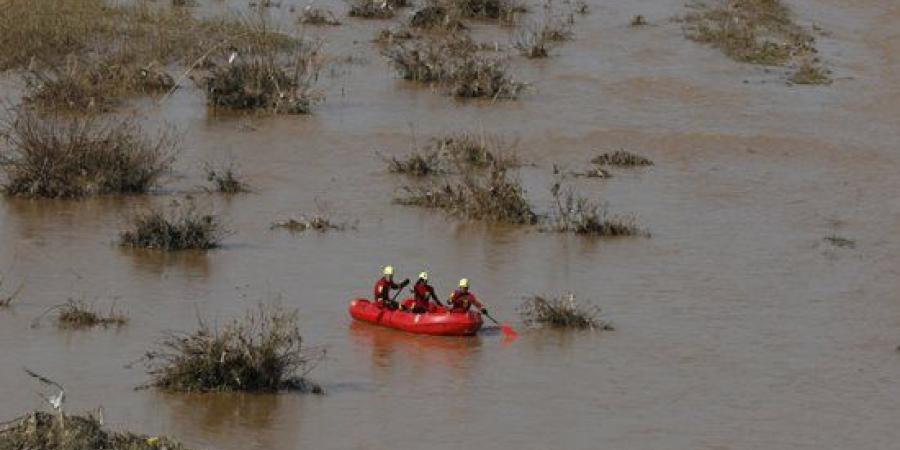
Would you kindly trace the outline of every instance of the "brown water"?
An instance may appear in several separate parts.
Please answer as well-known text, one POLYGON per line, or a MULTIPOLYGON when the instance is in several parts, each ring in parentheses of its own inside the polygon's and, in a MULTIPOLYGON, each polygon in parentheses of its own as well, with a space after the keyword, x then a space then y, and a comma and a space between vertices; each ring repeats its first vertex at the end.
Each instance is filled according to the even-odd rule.
MULTIPOLYGON (((900 178, 900 5, 891 0, 790 0, 804 23, 815 22, 830 34, 818 38, 822 56, 837 80, 831 87, 785 87, 780 72, 737 63, 682 38, 679 25, 666 20, 682 11, 682 1, 593 2, 593 14, 577 19, 577 39, 558 48, 550 60, 513 63, 534 89, 517 102, 463 103, 399 81, 367 40, 382 23, 347 20, 343 27, 321 30, 332 54, 363 56, 364 63, 342 65, 320 79, 329 99, 310 117, 215 117, 205 109, 201 91, 186 87, 157 108, 149 100, 134 107, 152 123, 172 122, 184 133, 186 144, 174 177, 161 195, 66 202, 11 199, 0 201, 0 263, 10 280, 24 279, 27 287, 16 306, 0 312, 0 420, 40 406, 35 384, 20 370, 23 365, 66 383, 72 412, 102 406, 112 426, 174 435, 194 447, 216 449, 598 449, 888 449, 898 442, 900 288, 900 178), (436 213, 390 205, 402 181, 386 173, 375 152, 404 153, 412 126, 418 136, 479 126, 520 138, 520 155, 537 165, 521 172, 533 202, 546 211, 553 162, 580 169, 598 150, 623 146, 651 157, 657 165, 639 171, 617 171, 610 181, 578 182, 579 189, 619 212, 634 212, 654 237, 605 241, 456 222, 436 213), (197 312, 220 322, 240 314, 249 304, 281 294, 283 304, 301 309, 307 342, 328 347, 328 360, 313 372, 329 395, 176 395, 132 389, 147 379, 140 369, 124 369, 166 330, 192 329, 197 312), (468 340, 418 337, 351 323, 345 309, 349 298, 368 293, 380 267, 390 262, 406 277, 428 268, 442 293, 465 275, 498 316, 516 322, 515 307, 527 294, 573 292, 600 305, 618 329, 610 333, 529 331, 507 346, 494 329, 468 340), (232 232, 221 249, 204 254, 162 254, 120 249, 114 242, 129 213, 149 203, 166 203, 187 193, 225 217, 232 232), (120 330, 58 331, 50 322, 32 329, 29 322, 50 306, 81 295, 103 307, 115 301, 133 320, 120 330), (297 236, 268 229, 272 220, 314 209, 318 198, 340 217, 360 221, 357 231, 297 236), (254 185, 255 193, 225 199, 200 193, 202 161, 235 159, 254 185), (833 233, 856 240, 856 249, 836 248, 822 240, 833 233), (653 25, 637 31, 626 27, 630 16, 645 14, 653 25)), ((506 40, 503 34, 483 24, 478 34, 506 40)))

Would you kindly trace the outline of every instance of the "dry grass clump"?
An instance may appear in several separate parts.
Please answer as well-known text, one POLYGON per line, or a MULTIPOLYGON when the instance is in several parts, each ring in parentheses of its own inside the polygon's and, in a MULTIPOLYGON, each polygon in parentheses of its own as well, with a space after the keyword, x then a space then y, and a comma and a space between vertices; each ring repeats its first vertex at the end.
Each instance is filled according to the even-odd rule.
POLYGON ((322 65, 321 42, 299 45, 286 61, 277 53, 273 51, 258 50, 246 56, 229 56, 213 63, 211 68, 203 83, 207 94, 207 103, 214 108, 219 107, 238 110, 263 110, 275 113, 292 114, 309 114, 314 104, 321 100, 321 94, 313 88, 322 65))
POLYGON ((495 19, 507 22, 513 22, 516 15, 528 12, 528 9, 526 5, 517 0, 450 0, 452 6, 460 11, 463 16, 468 18, 491 19, 495 19))
POLYGON ((127 95, 165 92, 170 90, 176 85, 172 76, 152 63, 144 67, 129 67, 118 65, 110 65, 90 59, 82 60, 70 56, 64 66, 51 66, 43 70, 33 70, 25 74, 27 94, 24 100, 45 109, 65 109, 82 111, 105 110, 119 97, 127 95))
POLYGON ((537 220, 537 216, 528 202, 523 188, 518 180, 510 177, 504 168, 493 166, 485 173, 466 172, 457 183, 447 182, 440 186, 422 187, 406 187, 407 196, 395 199, 397 204, 441 209, 451 214, 470 219, 516 224, 534 224, 537 220))
POLYGON ((69 299, 66 303, 58 307, 56 319, 58 326, 65 328, 89 328, 97 326, 109 327, 110 326, 115 326, 119 327, 125 325, 129 320, 127 316, 111 307, 109 312, 105 314, 97 312, 94 308, 83 301, 69 299))
POLYGON ((230 194, 247 192, 250 190, 249 186, 243 179, 237 168, 232 162, 228 164, 219 166, 210 164, 206 164, 205 168, 207 180, 213 185, 211 190, 222 193, 230 194))
POLYGON ((214 215, 200 213, 192 206, 174 208, 168 212, 157 209, 152 209, 135 215, 131 220, 130 229, 123 231, 120 235, 121 244, 126 246, 165 250, 208 249, 217 248, 225 234, 224 229, 218 217, 214 215))
POLYGON ((510 144, 500 137, 484 133, 456 132, 430 138, 425 146, 415 149, 402 158, 382 156, 390 172, 422 177, 433 175, 493 167, 507 169, 519 166, 519 160, 513 149, 515 144, 510 144))
POLYGON ((547 326, 555 328, 563 328, 609 330, 614 330, 611 324, 599 318, 601 310, 597 305, 582 305, 577 302, 574 295, 570 294, 560 298, 547 298, 540 296, 534 296, 526 299, 524 303, 518 308, 527 326, 547 326))
POLYGON ((576 234, 609 237, 634 236, 644 236, 649 237, 649 233, 639 227, 634 217, 609 215, 604 207, 576 194, 573 188, 563 190, 558 183, 553 186, 551 190, 555 203, 555 209, 550 218, 549 228, 558 232, 567 232, 576 234))
POLYGON ((44 116, 23 108, 0 124, 0 132, 6 139, 6 144, 0 153, 2 157, 2 170, 6 176, 4 190, 9 195, 65 198, 114 193, 143 193, 155 186, 159 179, 170 167, 176 147, 175 140, 165 132, 154 138, 145 136, 140 127, 131 119, 103 119, 92 116, 65 117, 57 114, 44 116))
POLYGON ((387 163, 389 172, 415 176, 427 176, 444 172, 441 156, 439 152, 430 148, 419 150, 415 150, 399 160, 395 155, 389 158, 382 156, 382 159, 387 163))
POLYGON ((648 166, 653 165, 652 160, 637 154, 620 149, 613 152, 607 152, 594 157, 591 161, 592 163, 600 165, 627 166, 648 166))
POLYGON ((810 85, 825 85, 831 83, 830 72, 826 69, 819 65, 813 60, 808 59, 803 61, 800 65, 791 75, 789 79, 792 83, 810 85))
POLYGON ((337 26, 342 24, 331 11, 323 8, 313 7, 311 5, 304 8, 298 20, 300 23, 312 25, 320 25, 337 26))
POLYGON ((29 449, 54 450, 120 449, 125 450, 187 450, 181 443, 164 436, 152 436, 136 434, 128 432, 117 432, 103 429, 102 420, 90 415, 71 415, 53 414, 41 411, 35 411, 25 416, 4 424, 0 431, 0 449, 7 450, 29 449))
POLYGON ((507 73, 507 66, 505 60, 479 55, 480 46, 464 35, 450 34, 444 36, 410 44, 397 42, 383 50, 383 54, 390 60, 403 78, 412 81, 437 84, 445 88, 448 93, 456 97, 467 98, 481 97, 509 99, 515 99, 524 87, 524 83, 513 80, 507 73))
POLYGON ((696 11, 683 17, 685 34, 689 39, 709 44, 719 49, 732 59, 743 62, 771 65, 779 65, 787 62, 795 56, 815 53, 814 39, 810 33, 793 21, 790 9, 779 0, 712 0, 692 4, 696 11))
POLYGON ((200 319, 197 329, 189 333, 168 333, 156 348, 147 352, 144 361, 151 377, 150 386, 173 391, 269 391, 292 390, 322 394, 324 389, 304 377, 324 356, 324 350, 305 349, 298 324, 298 312, 260 305, 257 309, 247 311, 243 318, 233 320, 220 329, 212 328, 200 319))

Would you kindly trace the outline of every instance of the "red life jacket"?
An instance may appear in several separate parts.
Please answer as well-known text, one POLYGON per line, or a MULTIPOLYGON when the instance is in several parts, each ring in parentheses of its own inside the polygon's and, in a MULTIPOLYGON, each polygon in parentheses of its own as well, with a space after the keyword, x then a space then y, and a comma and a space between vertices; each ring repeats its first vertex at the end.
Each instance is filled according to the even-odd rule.
POLYGON ((373 297, 376 302, 385 302, 390 300, 390 290, 400 288, 397 284, 383 277, 375 283, 373 291, 373 297))
POLYGON ((429 300, 431 295, 434 295, 434 288, 426 283, 424 282, 416 282, 413 289, 414 298, 415 302, 415 306, 423 309, 428 311, 429 305, 429 300))

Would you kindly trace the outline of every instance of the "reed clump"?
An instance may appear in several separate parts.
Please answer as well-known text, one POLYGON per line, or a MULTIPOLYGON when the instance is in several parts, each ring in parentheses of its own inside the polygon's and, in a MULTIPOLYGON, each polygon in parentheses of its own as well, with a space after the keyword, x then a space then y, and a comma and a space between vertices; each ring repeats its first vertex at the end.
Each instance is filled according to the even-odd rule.
POLYGON ((224 228, 220 220, 216 215, 200 213, 193 205, 182 207, 177 205, 170 210, 151 209, 133 216, 129 229, 120 233, 120 243, 125 246, 163 250, 210 249, 218 247, 225 234, 224 228))
POLYGON ((155 349, 148 351, 144 358, 150 377, 149 386, 172 391, 273 391, 290 390, 320 394, 324 392, 321 386, 307 379, 307 375, 324 356, 324 350, 305 348, 299 328, 297 311, 261 305, 257 308, 247 311, 243 318, 233 320, 220 329, 211 327, 200 319, 197 329, 191 332, 175 332, 167 334, 155 349))
POLYGON ((230 194, 249 192, 250 188, 249 184, 245 182, 237 167, 232 163, 221 165, 206 164, 205 169, 207 181, 212 184, 212 191, 221 193, 230 194))
POLYGON ((714 46, 736 61, 768 65, 783 65, 795 57, 816 54, 815 39, 809 32, 794 21, 790 9, 780 0, 710 0, 691 4, 695 11, 683 17, 685 35, 689 39, 714 46))
POLYGON ((653 165, 653 161, 645 157, 635 153, 621 149, 611 152, 605 152, 593 158, 591 162, 598 165, 625 166, 648 166, 653 165))
POLYGON ((469 219, 515 224, 528 225, 536 223, 538 218, 528 201, 520 181, 508 175, 507 169, 497 166, 492 166, 485 172, 465 172, 457 182, 446 182, 440 185, 424 186, 406 186, 407 195, 396 199, 395 202, 402 205, 441 209, 450 214, 469 219))
POLYGON ((518 309, 527 326, 544 326, 556 328, 564 328, 602 330, 614 330, 610 323, 598 318, 602 310, 596 305, 583 305, 577 302, 574 295, 569 294, 562 297, 550 298, 536 295, 526 299, 518 309))
POLYGON ((163 436, 152 436, 104 429, 101 419, 92 415, 56 414, 40 411, 34 411, 3 426, 0 430, 0 449, 5 450, 31 449, 54 450, 122 449, 127 450, 188 450, 176 440, 163 436))
POLYGON ((20 109, 0 124, 0 131, 6 138, 6 144, 0 151, 2 158, 2 170, 6 176, 3 187, 8 195, 60 198, 70 198, 113 193, 143 193, 154 187, 169 168, 176 152, 177 142, 170 134, 163 132, 151 138, 131 119, 105 119, 94 116, 69 117, 58 114, 42 115, 27 109, 20 109))
POLYGON ((58 326, 64 328, 89 328, 99 326, 107 327, 112 326, 120 327, 126 324, 129 320, 127 316, 111 307, 108 313, 101 313, 85 302, 78 300, 70 299, 58 308, 56 318, 58 326))

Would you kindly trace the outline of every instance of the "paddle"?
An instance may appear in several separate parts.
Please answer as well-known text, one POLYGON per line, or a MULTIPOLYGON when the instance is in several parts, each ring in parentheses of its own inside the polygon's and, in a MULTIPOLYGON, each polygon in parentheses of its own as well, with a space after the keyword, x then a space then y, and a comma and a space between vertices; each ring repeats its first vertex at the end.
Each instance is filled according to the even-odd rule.
POLYGON ((483 314, 500 327, 501 331, 506 337, 513 338, 517 337, 517 333, 509 326, 505 324, 500 323, 489 314, 485 311, 483 311, 483 314))

